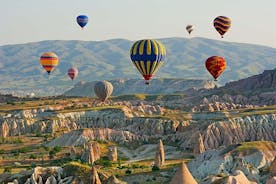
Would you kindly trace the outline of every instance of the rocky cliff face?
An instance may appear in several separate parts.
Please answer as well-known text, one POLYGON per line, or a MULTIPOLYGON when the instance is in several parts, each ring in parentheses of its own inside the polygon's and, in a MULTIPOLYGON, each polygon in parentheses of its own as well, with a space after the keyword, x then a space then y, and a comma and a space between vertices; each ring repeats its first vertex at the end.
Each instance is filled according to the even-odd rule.
POLYGON ((156 113, 151 115, 146 113, 145 109, 156 106, 140 105, 138 106, 124 106, 123 108, 113 109, 97 110, 57 113, 50 110, 40 109, 36 109, 20 111, 15 111, 9 114, 4 115, 0 117, 0 137, 4 137, 16 135, 22 135, 30 133, 41 133, 70 132, 62 138, 64 146, 77 145, 85 143, 89 139, 96 139, 118 141, 149 141, 161 138, 165 141, 174 143, 176 142, 183 148, 194 149, 194 142, 192 134, 201 133, 203 142, 205 149, 211 149, 216 148, 222 145, 228 145, 246 141, 265 140, 275 141, 276 135, 276 113, 260 115, 249 115, 242 117, 231 118, 226 114, 220 113, 212 113, 192 114, 189 116, 190 120, 178 120, 167 117, 162 117, 163 110, 152 110, 149 112, 156 113), (71 132, 69 131, 85 128, 91 128, 91 130, 83 130, 71 132), (137 107, 142 108, 145 112, 137 111, 137 107), (222 120, 217 120, 217 115, 221 116, 222 120))
POLYGON ((253 142, 251 143, 245 143, 241 145, 232 145, 223 149, 207 151, 201 154, 189 163, 188 165, 191 172, 196 179, 202 180, 209 176, 221 174, 226 175, 235 175, 235 170, 241 170, 245 174, 248 179, 257 183, 264 183, 267 177, 260 173, 261 168, 269 167, 276 154, 276 150, 275 143, 271 142, 253 142))
POLYGON ((237 91, 250 91, 267 90, 275 90, 276 86, 276 69, 272 70, 266 70, 261 74, 257 75, 244 79, 233 82, 227 83, 224 88, 227 89, 229 89, 237 91))

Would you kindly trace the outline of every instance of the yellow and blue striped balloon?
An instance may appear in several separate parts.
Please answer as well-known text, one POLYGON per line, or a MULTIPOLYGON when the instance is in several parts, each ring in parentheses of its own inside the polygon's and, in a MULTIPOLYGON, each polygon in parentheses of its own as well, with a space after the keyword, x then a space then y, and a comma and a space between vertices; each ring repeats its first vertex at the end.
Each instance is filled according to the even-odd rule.
POLYGON ((140 40, 135 42, 132 46, 130 50, 130 55, 132 62, 137 69, 142 75, 146 81, 146 84, 149 84, 149 81, 157 70, 163 65, 166 55, 166 50, 162 43, 159 42, 155 40, 147 39, 145 40, 140 40))
POLYGON ((40 58, 40 63, 45 70, 46 70, 48 74, 50 74, 58 64, 59 62, 58 56, 55 53, 51 52, 46 52, 42 54, 40 58))

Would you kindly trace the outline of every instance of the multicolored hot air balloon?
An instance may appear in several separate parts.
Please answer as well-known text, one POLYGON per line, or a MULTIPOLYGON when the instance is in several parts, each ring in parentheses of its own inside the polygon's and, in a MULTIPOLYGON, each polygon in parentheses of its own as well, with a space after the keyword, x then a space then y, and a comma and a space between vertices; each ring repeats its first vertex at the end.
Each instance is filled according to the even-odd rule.
POLYGON ((215 18, 213 22, 214 26, 217 31, 221 36, 223 39, 223 36, 228 30, 231 26, 231 19, 227 17, 223 16, 219 16, 215 18))
POLYGON ((44 69, 48 72, 48 75, 50 75, 50 74, 58 64, 59 62, 58 56, 55 53, 51 52, 46 52, 42 54, 40 58, 40 63, 44 69))
POLYGON ((218 78, 225 69, 226 67, 226 62, 224 58, 219 56, 214 56, 210 57, 206 60, 205 65, 210 74, 212 75, 215 80, 216 81, 217 81, 216 79, 218 78))
POLYGON ((187 24, 186 29, 189 34, 193 31, 195 27, 192 25, 188 25, 187 24))
POLYGON ((67 72, 68 75, 73 81, 75 77, 76 78, 78 74, 78 69, 74 67, 70 68, 69 68, 67 72))
POLYGON ((132 61, 132 62, 137 69, 142 75, 146 81, 146 84, 149 84, 149 80, 153 77, 154 73, 162 66, 166 57, 166 52, 165 48, 162 43, 159 42, 155 40, 147 39, 145 40, 140 40, 135 42, 132 46, 130 50, 130 57, 132 61))
POLYGON ((88 17, 85 15, 79 15, 77 18, 77 22, 81 28, 85 27, 88 22, 88 17))
POLYGON ((103 102, 112 94, 113 90, 113 86, 110 82, 106 81, 100 81, 96 83, 95 83, 94 87, 94 91, 97 97, 103 102))

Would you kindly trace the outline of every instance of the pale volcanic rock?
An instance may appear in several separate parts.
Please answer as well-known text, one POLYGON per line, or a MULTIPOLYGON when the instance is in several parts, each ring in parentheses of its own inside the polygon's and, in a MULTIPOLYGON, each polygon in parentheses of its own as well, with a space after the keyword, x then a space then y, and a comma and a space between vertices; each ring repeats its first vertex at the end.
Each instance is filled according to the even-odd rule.
POLYGON ((108 156, 109 160, 113 162, 116 162, 118 157, 117 150, 117 146, 112 146, 107 149, 109 149, 108 156))
POLYGON ((197 182, 190 172, 185 163, 183 161, 180 167, 175 174, 172 179, 170 183, 171 184, 197 184, 197 182))
POLYGON ((161 139, 160 139, 158 144, 157 147, 156 154, 155 158, 154 165, 160 168, 161 167, 164 165, 165 161, 165 156, 163 143, 161 139))
POLYGON ((237 152, 238 147, 240 146, 239 144, 235 145, 231 145, 227 147, 216 150, 210 150, 198 155, 195 159, 188 163, 191 172, 197 179, 201 180, 211 175, 215 175, 223 173, 230 175, 236 170, 241 170, 247 177, 250 180, 259 182, 261 179, 259 175, 259 169, 269 165, 274 158, 276 152, 276 148, 272 146, 276 143, 270 142, 264 142, 266 141, 257 143, 262 147, 259 149, 255 149, 249 150, 243 154, 237 152), (263 146, 264 150, 261 150, 263 146))
POLYGON ((101 182, 97 171, 95 167, 92 167, 91 174, 90 179, 91 177, 90 181, 91 180, 90 184, 101 184, 101 182))
POLYGON ((7 122, 5 121, 1 123, 0 136, 1 137, 5 138, 9 136, 9 130, 10 130, 7 122))
POLYGON ((226 184, 256 184, 258 183, 248 180, 248 179, 244 174, 242 171, 238 170, 236 172, 235 170, 235 175, 231 176, 228 177, 225 182, 222 183, 226 184))
POLYGON ((45 184, 57 184, 57 182, 56 178, 52 175, 46 180, 45 184))
POLYGON ((202 136, 199 132, 197 137, 196 135, 193 152, 193 154, 196 156, 204 152, 205 150, 204 144, 203 141, 202 136))
POLYGON ((127 182, 122 181, 117 178, 115 177, 117 176, 113 176, 109 177, 106 183, 107 184, 127 184, 127 182))
POLYGON ((100 159, 100 147, 98 143, 99 142, 92 141, 90 142, 89 142, 85 144, 85 148, 83 153, 81 157, 81 161, 82 160, 90 164, 93 164, 96 160, 100 159))
POLYGON ((204 141, 204 145, 206 149, 213 149, 223 145, 227 146, 228 145, 237 143, 242 142, 260 140, 276 141, 276 132, 274 131, 276 128, 276 114, 271 114, 269 115, 261 115, 241 117, 230 119, 227 121, 220 121, 210 124, 202 133, 204 141))
MULTIPOLYGON (((276 156, 275 156, 273 161, 271 163, 270 167, 270 171, 274 177, 275 175, 276 177, 276 156)), ((275 153, 275 155, 276 155, 276 154, 275 153)))
POLYGON ((89 129, 75 130, 68 133, 62 135, 62 136, 55 139, 48 144, 48 146, 78 146, 82 145, 88 141, 89 140, 102 140, 120 142, 128 142, 142 140, 147 140, 147 137, 144 137, 133 134, 127 131, 122 131, 105 128, 101 128, 103 129, 89 129))
POLYGON ((265 184, 276 184, 276 176, 268 178, 265 184))

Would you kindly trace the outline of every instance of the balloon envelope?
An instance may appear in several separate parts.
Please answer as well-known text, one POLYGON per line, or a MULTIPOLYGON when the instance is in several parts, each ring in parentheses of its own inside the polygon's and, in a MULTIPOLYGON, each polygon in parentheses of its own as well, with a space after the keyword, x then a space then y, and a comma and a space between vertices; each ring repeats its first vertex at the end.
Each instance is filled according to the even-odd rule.
POLYGON ((225 69, 226 67, 226 62, 224 58, 219 56, 213 56, 211 57, 210 57, 206 60, 205 65, 210 74, 212 75, 215 80, 218 78, 225 69))
POLYGON ((88 22, 88 17, 85 15, 79 15, 77 18, 77 22, 81 28, 85 27, 88 22))
POLYGON ((213 22, 214 26, 217 31, 221 36, 223 39, 223 35, 228 31, 231 26, 231 19, 227 17, 223 16, 219 16, 215 18, 213 22))
POLYGON ((69 68, 67 72, 68 75, 73 81, 75 77, 76 78, 78 74, 78 69, 73 67, 71 68, 69 68))
POLYGON ((59 62, 58 56, 55 53, 51 52, 46 52, 42 54, 40 58, 40 63, 45 70, 46 70, 48 74, 50 74, 58 64, 59 62))
POLYGON ((187 24, 186 29, 189 34, 194 30, 194 26, 192 25, 188 25, 187 24))
POLYGON ((103 102, 112 94, 113 90, 113 86, 110 82, 106 81, 100 81, 96 83, 95 83, 94 87, 94 91, 97 97, 103 102))
POLYGON ((145 40, 140 40, 135 42, 132 46, 130 50, 130 57, 134 65, 144 78, 146 80, 146 84, 149 84, 149 80, 153 77, 154 73, 163 65, 166 55, 166 51, 165 48, 162 43, 159 42, 155 40, 147 39, 145 40))

